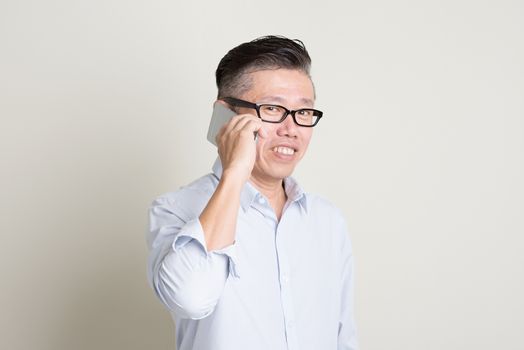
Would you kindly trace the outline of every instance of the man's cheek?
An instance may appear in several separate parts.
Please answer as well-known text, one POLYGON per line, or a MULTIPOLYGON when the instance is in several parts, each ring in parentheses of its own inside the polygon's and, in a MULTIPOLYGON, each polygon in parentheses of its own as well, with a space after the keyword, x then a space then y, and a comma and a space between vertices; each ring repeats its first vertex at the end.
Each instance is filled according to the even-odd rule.
POLYGON ((256 146, 257 160, 258 158, 259 160, 263 153, 265 148, 264 145, 265 141, 263 139, 259 138, 257 138, 256 142, 256 146))
POLYGON ((259 156, 262 152, 267 151, 267 147, 266 146, 268 143, 268 139, 260 136, 261 135, 257 135, 256 140, 256 146, 257 154, 259 154, 259 156))

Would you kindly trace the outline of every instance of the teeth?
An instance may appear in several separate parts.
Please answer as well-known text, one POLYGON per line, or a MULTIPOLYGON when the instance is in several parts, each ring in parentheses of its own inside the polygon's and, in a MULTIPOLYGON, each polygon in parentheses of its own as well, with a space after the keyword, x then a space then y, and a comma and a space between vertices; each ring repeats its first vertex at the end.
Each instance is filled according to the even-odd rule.
POLYGON ((281 147, 275 147, 273 150, 276 152, 281 153, 287 155, 293 155, 295 151, 295 150, 291 148, 285 147, 279 146, 281 147))

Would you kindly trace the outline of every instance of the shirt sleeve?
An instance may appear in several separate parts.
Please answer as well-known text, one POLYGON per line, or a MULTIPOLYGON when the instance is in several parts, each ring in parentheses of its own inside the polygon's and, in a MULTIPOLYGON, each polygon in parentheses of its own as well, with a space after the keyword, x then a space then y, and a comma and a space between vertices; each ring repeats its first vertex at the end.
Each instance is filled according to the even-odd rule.
POLYGON ((338 342, 338 350, 357 350, 358 348, 356 326, 354 318, 355 311, 354 308, 354 261, 351 244, 345 220, 342 219, 340 230, 343 233, 342 238, 342 275, 341 306, 339 323, 338 342))
POLYGON ((182 318, 201 319, 212 313, 221 295, 228 276, 238 277, 235 261, 236 246, 233 244, 220 250, 207 251, 203 230, 198 217, 190 217, 177 208, 176 204, 165 198, 154 200, 149 213, 149 224, 148 243, 150 251, 148 261, 148 280, 158 297, 167 308, 182 318))

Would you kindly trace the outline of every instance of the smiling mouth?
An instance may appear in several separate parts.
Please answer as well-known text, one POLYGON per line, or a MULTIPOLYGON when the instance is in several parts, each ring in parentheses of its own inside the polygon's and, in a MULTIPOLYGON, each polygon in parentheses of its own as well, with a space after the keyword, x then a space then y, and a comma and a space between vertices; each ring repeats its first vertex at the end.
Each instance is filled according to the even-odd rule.
POLYGON ((287 147, 279 146, 275 147, 274 147, 273 151, 277 153, 279 153, 285 155, 292 155, 295 153, 295 149, 287 147))

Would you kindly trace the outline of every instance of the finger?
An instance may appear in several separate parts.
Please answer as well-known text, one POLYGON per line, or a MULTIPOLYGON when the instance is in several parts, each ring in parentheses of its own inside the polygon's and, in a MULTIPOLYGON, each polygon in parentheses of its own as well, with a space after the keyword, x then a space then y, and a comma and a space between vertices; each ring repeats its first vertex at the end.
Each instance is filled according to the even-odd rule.
POLYGON ((250 132, 248 130, 252 130, 250 134, 253 134, 253 130, 257 130, 257 126, 251 123, 258 123, 259 119, 248 114, 234 116, 228 123, 227 123, 221 127, 215 139, 217 143, 217 145, 222 143, 232 136, 235 138, 234 134, 240 134, 244 133, 247 134, 250 132), (251 124, 246 131, 245 129, 248 124, 251 124))
POLYGON ((231 118, 228 122, 223 125, 222 126, 217 134, 217 138, 222 137, 223 134, 229 133, 234 129, 238 122, 242 120, 243 115, 236 115, 231 118))
POLYGON ((233 130, 237 123, 241 120, 243 115, 235 115, 226 123, 225 123, 223 127, 225 132, 229 132, 229 131, 233 130))
POLYGON ((236 123, 232 130, 239 131, 243 129, 248 123, 253 122, 258 122, 259 120, 259 118, 249 114, 243 114, 245 115, 241 115, 241 117, 236 123))
POLYGON ((260 129, 261 131, 262 125, 263 123, 258 119, 254 120, 250 120, 246 122, 242 129, 238 130, 238 132, 245 135, 253 140, 255 140, 259 131, 260 129))

